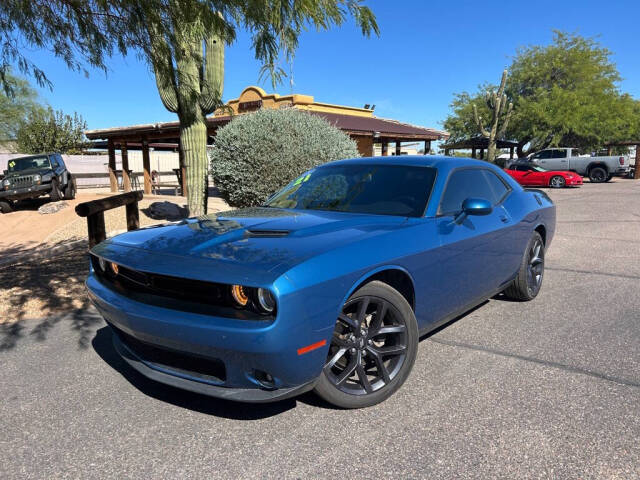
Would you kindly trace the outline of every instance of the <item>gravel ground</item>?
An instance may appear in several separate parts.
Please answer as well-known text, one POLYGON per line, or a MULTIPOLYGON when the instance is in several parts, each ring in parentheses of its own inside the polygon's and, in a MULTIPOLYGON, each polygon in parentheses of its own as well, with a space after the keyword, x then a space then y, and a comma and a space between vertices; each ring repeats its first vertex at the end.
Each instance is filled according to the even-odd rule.
POLYGON ((0 363, 2 370, 0 413, 0 478, 292 478, 481 478, 640 479, 640 233, 640 181, 616 181, 600 185, 586 184, 578 190, 550 191, 558 207, 558 231, 546 259, 545 285, 537 299, 526 304, 493 299, 421 342, 414 370, 402 389, 381 405, 357 411, 334 410, 310 395, 270 405, 245 405, 216 400, 154 383, 133 371, 114 353, 109 329, 92 308, 77 309, 71 314, 26 319, 0 328, 0 363))

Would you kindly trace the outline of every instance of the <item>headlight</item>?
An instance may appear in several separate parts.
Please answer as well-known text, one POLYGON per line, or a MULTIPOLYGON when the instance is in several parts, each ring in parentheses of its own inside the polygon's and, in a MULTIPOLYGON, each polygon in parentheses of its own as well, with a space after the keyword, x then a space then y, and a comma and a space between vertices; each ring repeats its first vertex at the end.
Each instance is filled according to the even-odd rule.
POLYGON ((98 257, 98 261, 100 269, 104 272, 106 271, 106 262, 102 257, 98 257))
POLYGON ((11 181, 9 179, 5 179, 4 181, 3 179, 2 185, 6 187, 9 187, 11 185, 11 181))
POLYGON ((272 313, 275 307, 275 300, 271 292, 267 289, 259 288, 257 291, 257 296, 258 304, 261 310, 265 313, 272 313))
POLYGON ((231 285, 230 290, 231 296, 236 307, 244 309, 247 308, 264 315, 274 314, 276 306, 275 296, 267 289, 261 288, 246 287, 241 285, 231 285))
POLYGON ((42 179, 42 178, 39 174, 35 174, 33 177, 33 181, 37 183, 41 181, 42 179))
POLYGON ((53 174, 51 173, 49 173, 42 176, 42 181, 44 182, 48 182, 52 180, 53 176, 53 174))

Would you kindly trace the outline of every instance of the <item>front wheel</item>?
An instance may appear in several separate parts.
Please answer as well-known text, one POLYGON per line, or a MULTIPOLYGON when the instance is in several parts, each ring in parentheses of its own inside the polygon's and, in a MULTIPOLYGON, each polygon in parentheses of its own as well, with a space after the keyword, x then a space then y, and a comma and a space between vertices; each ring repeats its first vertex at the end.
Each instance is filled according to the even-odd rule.
POLYGON ((538 232, 534 232, 527 246, 516 278, 504 292, 507 297, 515 300, 524 301, 533 300, 537 295, 541 289, 544 273, 545 247, 542 238, 538 232))
POLYGON ((64 199, 68 200, 72 200, 75 199, 76 193, 76 183, 75 178, 70 178, 66 187, 64 191, 64 199))
POLYGON ((63 194, 61 190, 60 189, 59 183, 57 179, 53 179, 51 185, 50 199, 55 202, 59 201, 63 198, 63 194))
POLYGON ((338 317, 325 365, 315 388, 315 392, 326 401, 340 408, 361 408, 371 406, 384 401, 400 388, 411 372, 416 356, 418 344, 418 332, 416 319, 411 307, 403 296, 395 289, 380 281, 372 281, 359 289, 346 301, 338 317))
POLYGON ((13 209, 11 203, 3 201, 0 201, 0 212, 3 213, 8 213, 12 212, 13 209))
POLYGON ((566 181, 565 178, 559 175, 556 175, 551 178, 549 183, 550 187, 555 188, 562 188, 566 185, 566 181))

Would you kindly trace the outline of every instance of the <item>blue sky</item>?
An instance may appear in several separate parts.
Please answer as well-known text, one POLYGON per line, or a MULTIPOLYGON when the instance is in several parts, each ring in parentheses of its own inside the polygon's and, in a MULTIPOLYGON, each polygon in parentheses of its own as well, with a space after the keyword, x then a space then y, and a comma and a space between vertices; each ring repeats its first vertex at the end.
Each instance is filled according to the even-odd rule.
MULTIPOLYGON (((637 29, 640 12, 640 3, 635 0, 601 2, 591 1, 469 1, 371 0, 367 2, 377 16, 381 32, 379 38, 364 38, 351 22, 326 32, 309 31, 302 35, 293 67, 294 92, 313 95, 317 101, 358 106, 376 104, 376 115, 431 127, 440 127, 448 112, 453 93, 476 88, 483 81, 496 81, 519 46, 550 43, 553 28, 587 36, 598 36, 600 42, 614 53, 613 57, 623 78, 621 89, 640 99, 640 39, 637 29)), ((87 79, 80 73, 68 71, 63 63, 47 52, 33 51, 30 57, 48 74, 54 85, 53 90, 38 89, 42 99, 55 108, 82 114, 91 128, 175 120, 175 115, 165 110, 158 97, 153 76, 148 67, 133 56, 127 58, 113 57, 110 72, 92 71, 87 79)), ((241 31, 236 42, 227 48, 224 99, 236 98, 245 86, 258 83, 260 65, 254 60, 248 35, 241 31)), ((290 84, 286 81, 275 90, 282 94, 291 92, 290 84)), ((262 82, 262 86, 269 92, 273 91, 269 82, 262 82)))

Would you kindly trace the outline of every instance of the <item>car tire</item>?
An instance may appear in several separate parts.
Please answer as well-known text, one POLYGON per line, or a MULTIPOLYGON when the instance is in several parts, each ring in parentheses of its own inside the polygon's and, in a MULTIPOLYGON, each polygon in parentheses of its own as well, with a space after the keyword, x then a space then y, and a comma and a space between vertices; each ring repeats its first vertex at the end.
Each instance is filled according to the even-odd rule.
POLYGON ((0 212, 3 213, 9 213, 13 211, 13 209, 10 203, 4 201, 0 201, 0 212))
POLYGON ((589 170, 589 178, 592 183, 601 183, 605 182, 608 176, 608 172, 602 167, 594 167, 589 170))
POLYGON ((51 184, 50 199, 55 202, 60 200, 63 198, 63 194, 60 189, 59 183, 57 179, 53 179, 51 184))
POLYGON ((613 176, 614 175, 608 175, 606 180, 604 181, 608 182, 612 180, 613 176))
POLYGON ((560 175, 556 175, 552 177, 551 178, 549 184, 550 187, 555 188, 562 188, 566 186, 566 182, 565 178, 560 175))
POLYGON ((418 345, 418 332, 417 323, 413 310, 405 298, 396 290, 387 284, 379 281, 372 281, 355 291, 345 303, 338 318, 324 367, 315 387, 316 394, 329 403, 337 407, 348 409, 369 407, 385 400, 401 387, 410 374, 415 361, 418 345))
POLYGON ((76 181, 74 178, 70 178, 68 182, 67 186, 64 191, 64 199, 69 200, 71 200, 75 199, 76 193, 76 181))
POLYGON ((538 232, 534 232, 528 243, 517 275, 514 280, 504 292, 508 298, 519 301, 529 301, 534 299, 538 294, 541 288, 544 275, 545 246, 541 236, 538 232))

